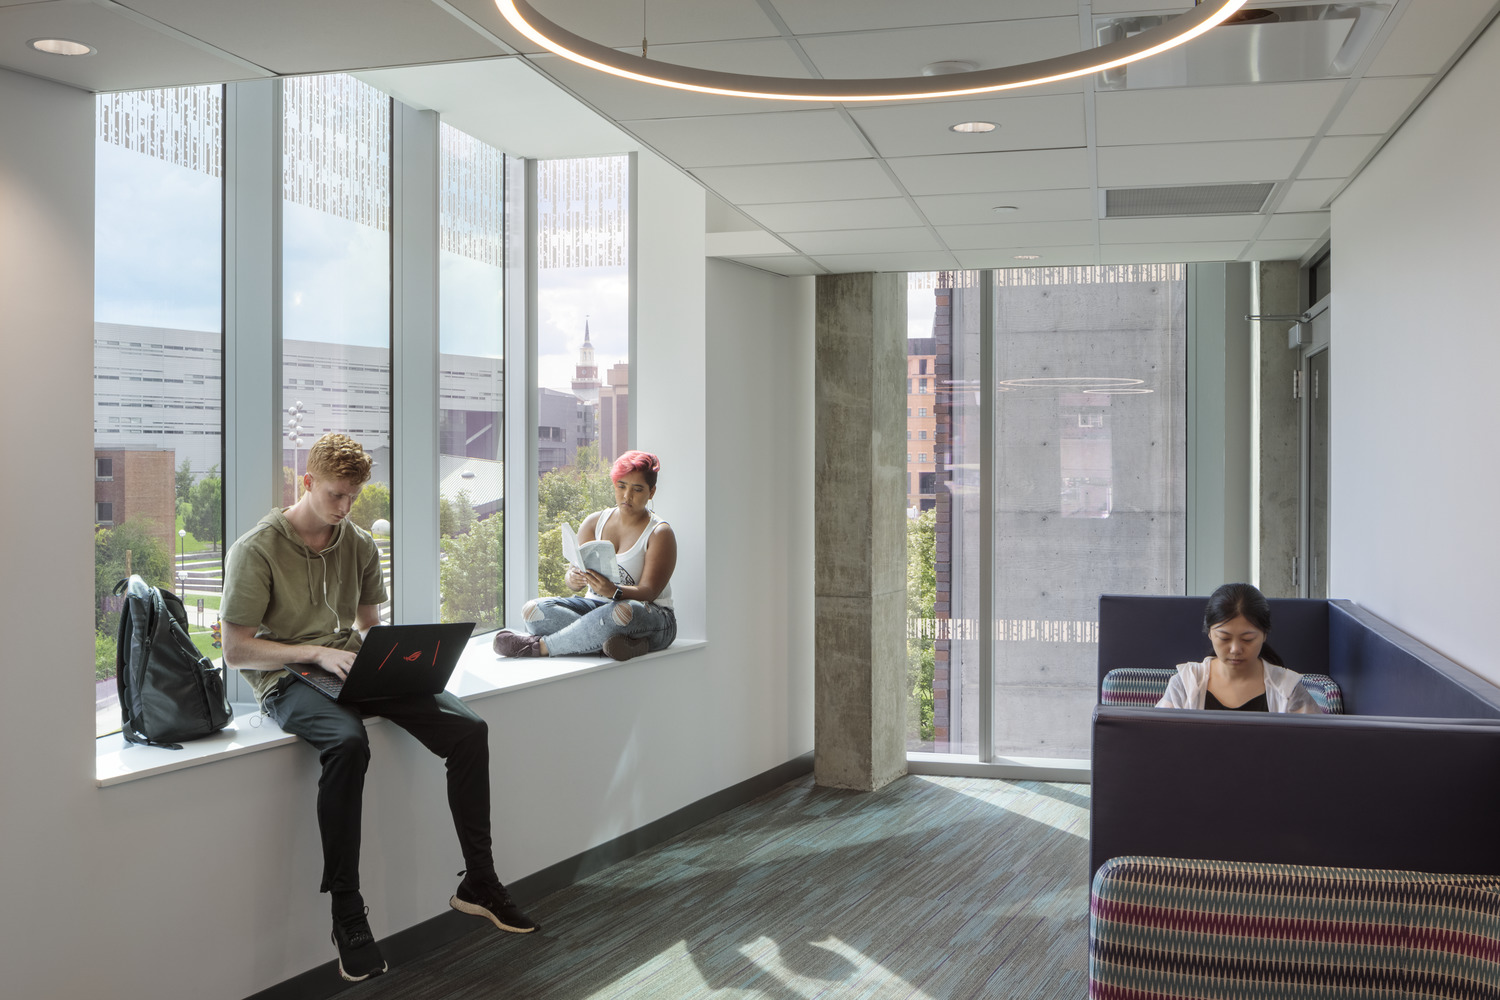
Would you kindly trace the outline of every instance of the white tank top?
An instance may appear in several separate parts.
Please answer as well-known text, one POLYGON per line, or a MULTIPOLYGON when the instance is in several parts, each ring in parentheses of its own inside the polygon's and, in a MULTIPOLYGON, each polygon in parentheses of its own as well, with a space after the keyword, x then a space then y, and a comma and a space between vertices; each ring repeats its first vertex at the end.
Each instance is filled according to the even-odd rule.
MULTIPOLYGON (((650 512, 648 522, 631 548, 623 552, 616 552, 619 569, 619 578, 615 581, 622 586, 633 586, 638 584, 643 573, 649 539, 659 526, 667 523, 656 516, 655 512, 650 512)), ((665 608, 673 607, 669 581, 652 603, 665 608)), ((609 508, 602 511, 596 524, 595 537, 602 539, 605 525, 616 508, 609 508)), ((613 595, 600 595, 593 595, 608 600, 613 595)))

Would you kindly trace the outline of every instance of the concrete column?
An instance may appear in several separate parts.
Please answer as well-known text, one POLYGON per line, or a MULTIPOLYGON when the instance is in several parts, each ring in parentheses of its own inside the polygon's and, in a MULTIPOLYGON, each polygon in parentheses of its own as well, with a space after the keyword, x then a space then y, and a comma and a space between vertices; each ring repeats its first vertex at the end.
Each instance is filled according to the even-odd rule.
MULTIPOLYGON (((1293 396, 1293 377, 1300 364, 1301 352, 1287 348, 1288 321, 1261 321, 1260 326, 1258 369, 1258 457, 1259 479, 1257 490, 1259 567, 1257 585, 1267 597, 1296 597, 1299 591, 1294 562, 1299 546, 1300 488, 1300 406, 1293 396)), ((1259 298, 1254 311, 1262 315, 1295 315, 1301 311, 1299 286, 1300 274, 1298 261, 1272 261, 1259 263, 1259 298)))
POLYGON ((815 779, 824 786, 874 790, 905 773, 906 644, 905 639, 906 554, 905 549, 906 449, 903 380, 906 376, 906 275, 863 273, 819 276, 816 290, 815 779))

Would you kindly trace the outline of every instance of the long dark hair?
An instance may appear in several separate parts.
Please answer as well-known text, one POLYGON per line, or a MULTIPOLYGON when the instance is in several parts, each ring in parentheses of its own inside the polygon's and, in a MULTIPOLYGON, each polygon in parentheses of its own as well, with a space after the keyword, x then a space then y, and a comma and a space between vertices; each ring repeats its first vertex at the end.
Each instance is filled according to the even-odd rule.
MULTIPOLYGON (((1272 620, 1269 602, 1257 588, 1247 583, 1224 584, 1212 593, 1205 608, 1203 623, 1204 634, 1208 634, 1213 627, 1238 617, 1243 617, 1268 637, 1271 631, 1272 620)), ((1285 666, 1281 657, 1267 641, 1262 646, 1261 659, 1279 666, 1285 666)))

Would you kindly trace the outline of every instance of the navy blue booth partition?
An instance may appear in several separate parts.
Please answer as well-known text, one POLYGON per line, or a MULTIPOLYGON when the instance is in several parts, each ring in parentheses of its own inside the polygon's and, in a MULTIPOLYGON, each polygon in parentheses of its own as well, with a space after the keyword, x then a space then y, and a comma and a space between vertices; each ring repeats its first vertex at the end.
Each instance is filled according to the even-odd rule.
MULTIPOLYGON (((1090 875, 1110 857, 1135 855, 1500 875, 1500 689, 1348 601, 1272 600, 1272 644, 1294 671, 1329 673, 1343 689, 1345 716, 1252 716, 1162 709, 1097 707, 1094 716, 1090 875)), ((1200 619, 1206 598, 1105 596, 1100 599, 1099 679, 1116 667, 1167 667, 1211 653, 1200 619)))

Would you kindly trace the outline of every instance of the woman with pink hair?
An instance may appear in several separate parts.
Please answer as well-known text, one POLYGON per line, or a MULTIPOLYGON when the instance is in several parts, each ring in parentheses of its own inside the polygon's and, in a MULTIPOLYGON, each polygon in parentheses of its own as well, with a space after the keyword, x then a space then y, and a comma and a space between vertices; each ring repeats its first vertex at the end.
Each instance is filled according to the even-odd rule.
POLYGON ((531 600, 523 608, 524 632, 500 630, 493 641, 495 652, 506 657, 553 656, 602 652, 619 661, 669 647, 677 635, 669 581, 676 563, 676 543, 672 528, 647 506, 655 494, 660 462, 654 454, 632 450, 621 455, 610 468, 616 506, 587 516, 576 535, 579 545, 596 540, 607 540, 615 549, 619 575, 611 580, 597 572, 570 566, 566 578, 569 587, 583 595, 531 600))

